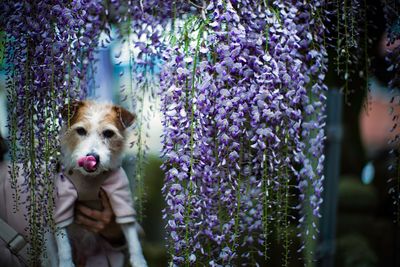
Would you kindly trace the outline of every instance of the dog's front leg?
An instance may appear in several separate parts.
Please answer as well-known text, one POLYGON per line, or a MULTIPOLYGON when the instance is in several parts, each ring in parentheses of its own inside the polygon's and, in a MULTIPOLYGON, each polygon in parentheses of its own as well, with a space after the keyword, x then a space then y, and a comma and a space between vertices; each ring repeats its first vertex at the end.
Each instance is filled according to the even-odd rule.
POLYGON ((140 243, 138 236, 137 230, 134 223, 128 223, 124 224, 121 224, 122 229, 128 244, 129 251, 130 255, 130 262, 132 266, 133 267, 147 267, 147 264, 143 255, 140 243))
POLYGON ((44 267, 58 267, 58 263, 56 246, 55 241, 54 234, 51 230, 47 229, 45 233, 45 252, 44 250, 41 256, 41 266, 44 267))
POLYGON ((67 233, 66 228, 61 228, 57 230, 56 235, 56 241, 58 250, 59 260, 59 267, 75 267, 74 263, 73 263, 71 247, 69 239, 67 233))

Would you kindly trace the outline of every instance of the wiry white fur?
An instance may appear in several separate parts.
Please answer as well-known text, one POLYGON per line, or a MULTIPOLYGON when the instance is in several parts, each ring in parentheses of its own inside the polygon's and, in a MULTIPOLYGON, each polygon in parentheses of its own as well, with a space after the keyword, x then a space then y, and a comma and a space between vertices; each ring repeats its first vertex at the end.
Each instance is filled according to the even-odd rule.
POLYGON ((147 266, 147 264, 144 258, 139 240, 138 236, 137 229, 133 223, 128 223, 126 224, 121 224, 122 229, 125 236, 128 241, 129 239, 129 245, 128 247, 130 255, 130 262, 133 267, 138 267, 147 266))
POLYGON ((67 233, 66 228, 61 228, 57 230, 56 235, 56 243, 58 248, 59 262, 59 266, 62 267, 74 267, 75 265, 73 264, 72 257, 72 252, 70 242, 67 233))

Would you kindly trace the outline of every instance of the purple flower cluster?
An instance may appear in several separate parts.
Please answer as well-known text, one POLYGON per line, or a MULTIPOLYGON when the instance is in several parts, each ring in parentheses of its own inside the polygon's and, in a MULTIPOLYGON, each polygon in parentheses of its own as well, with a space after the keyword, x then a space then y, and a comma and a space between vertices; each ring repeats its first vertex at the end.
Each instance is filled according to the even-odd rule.
POLYGON ((300 174, 298 186, 300 190, 301 209, 301 215, 300 220, 303 230, 300 234, 303 238, 303 247, 306 249, 305 260, 307 264, 313 262, 313 255, 317 238, 318 230, 316 226, 320 216, 320 205, 322 202, 321 194, 323 189, 322 184, 324 178, 323 169, 324 161, 323 146, 325 138, 324 127, 325 129, 325 117, 326 97, 324 93, 328 89, 324 83, 325 75, 327 71, 327 54, 326 49, 323 44, 323 37, 326 30, 323 23, 323 18, 319 14, 324 11, 319 8, 324 5, 324 1, 313 1, 312 3, 301 5, 297 5, 302 15, 297 17, 296 23, 299 25, 299 36, 302 40, 300 50, 303 64, 301 70, 304 75, 305 88, 309 88, 309 94, 302 96, 303 116, 302 129, 301 133, 303 142, 298 155, 303 166, 300 174))
POLYGON ((195 252, 203 249, 198 239, 199 229, 202 225, 192 219, 193 217, 205 219, 206 214, 202 211, 202 203, 199 203, 200 183, 196 174, 196 167, 200 162, 194 162, 196 154, 198 157, 201 153, 196 145, 199 136, 195 136, 195 121, 199 114, 199 110, 194 109, 195 94, 194 80, 197 70, 193 67, 194 61, 193 54, 187 49, 190 42, 188 29, 192 28, 194 23, 187 22, 183 34, 183 40, 164 52, 164 70, 161 75, 162 97, 162 109, 164 113, 164 119, 163 123, 165 130, 163 138, 163 152, 167 160, 163 166, 166 173, 166 181, 163 189, 166 199, 167 207, 164 212, 168 225, 171 243, 169 251, 175 264, 190 263, 196 260, 195 252))
MULTIPOLYGON (((122 97, 122 101, 128 108, 136 113, 137 117, 134 130, 135 140, 132 144, 132 148, 136 151, 135 156, 132 162, 134 165, 133 188, 135 192, 135 207, 140 221, 143 214, 143 204, 145 191, 144 186, 144 168, 146 161, 148 148, 147 141, 149 135, 150 127, 149 122, 154 114, 156 103, 155 98, 158 92, 160 76, 159 76, 162 63, 161 57, 162 51, 166 47, 164 32, 168 25, 173 21, 172 18, 180 14, 190 12, 190 5, 179 1, 175 2, 153 0, 141 1, 116 1, 111 1, 110 8, 114 14, 114 20, 118 21, 117 30, 117 39, 124 45, 128 47, 129 53, 129 72, 120 74, 129 76, 128 82, 121 85, 120 90, 122 97)), ((120 57, 122 51, 116 55, 120 57)))
POLYGON ((284 1, 274 1, 271 5, 256 4, 245 1, 210 1, 200 17, 190 17, 182 27, 181 39, 165 52, 165 64, 161 82, 164 114, 164 145, 166 180, 164 188, 167 204, 164 214, 168 224, 174 265, 190 264, 201 262, 214 266, 234 264, 245 258, 244 262, 252 262, 258 254, 268 258, 269 238, 272 231, 278 231, 284 247, 283 265, 287 267, 289 255, 289 225, 293 212, 290 189, 295 185, 300 190, 301 228, 306 242, 309 235, 315 235, 322 189, 323 139, 325 97, 323 92, 326 88, 323 83, 326 57, 321 35, 325 32, 319 20, 314 21, 316 10, 321 7, 321 2, 291 4, 284 1), (244 254, 240 252, 242 246, 246 247, 244 254))
POLYGON ((87 75, 90 62, 93 58, 93 53, 99 33, 99 15, 102 9, 98 1, 60 1, 44 0, 33 3, 29 1, 7 1, 1 5, 0 17, 3 19, 0 23, 7 35, 7 43, 6 58, 8 81, 9 122, 12 166, 10 172, 15 189, 15 198, 18 209, 18 204, 27 205, 32 258, 33 262, 38 259, 42 248, 44 226, 52 226, 53 190, 53 178, 57 175, 58 139, 59 122, 61 118, 61 108, 71 99, 76 99, 85 95, 87 84, 87 75), (25 179, 20 189, 16 187, 16 175, 22 175, 25 179), (20 199, 20 192, 26 193, 28 199, 20 199))
POLYGON ((0 15, 8 19, 0 23, 7 33, 8 43, 7 55, 10 114, 11 152, 14 165, 10 170, 14 181, 20 165, 25 181, 22 189, 30 192, 30 198, 21 201, 28 204, 34 254, 38 255, 42 241, 41 226, 51 222, 52 194, 52 180, 55 170, 58 147, 57 136, 60 108, 66 103, 66 99, 85 97, 93 72, 94 51, 101 31, 110 34, 110 23, 115 23, 118 31, 117 38, 128 45, 130 54, 129 85, 122 85, 121 90, 131 101, 127 105, 139 115, 136 130, 136 183, 138 212, 142 214, 143 166, 145 160, 148 111, 144 109, 145 95, 156 95, 156 88, 160 85, 164 128, 163 148, 165 179, 163 190, 167 205, 164 211, 168 232, 168 247, 173 266, 202 264, 213 266, 227 266, 264 261, 270 256, 270 238, 275 233, 283 247, 282 266, 288 266, 291 229, 296 213, 295 206, 299 207, 299 234, 303 238, 305 251, 312 250, 317 231, 316 226, 321 202, 324 128, 326 54, 323 37, 325 30, 322 19, 324 1, 315 0, 306 2, 277 0, 256 2, 248 0, 169 1, 150 0, 122 1, 69 1, 43 0, 33 5, 26 1, 3 4, 0 15), (299 205, 293 203, 295 189, 299 197, 299 205))
POLYGON ((143 126, 146 122, 145 113, 150 112, 143 109, 144 93, 150 90, 150 95, 155 96, 154 87, 157 83, 157 78, 152 76, 159 66, 160 61, 156 59, 163 44, 159 41, 164 26, 170 22, 172 17, 192 10, 191 5, 182 2, 172 3, 165 1, 123 1, 75 0, 71 1, 53 0, 43 0, 33 4, 28 1, 1 2, 0 27, 7 33, 7 66, 10 113, 9 121, 12 164, 10 171, 16 192, 15 196, 16 202, 28 206, 33 258, 40 253, 44 225, 51 225, 53 201, 53 177, 57 172, 58 144, 57 135, 61 121, 61 108, 70 103, 70 99, 84 98, 93 87, 94 61, 94 53, 99 41, 100 34, 103 30, 111 38, 111 23, 116 23, 119 28, 119 37, 122 41, 132 42, 130 35, 135 35, 138 41, 134 42, 135 47, 140 48, 140 54, 131 59, 130 80, 138 85, 139 90, 129 94, 132 104, 131 108, 135 109, 135 100, 139 99, 137 137, 138 143, 137 177, 141 179, 146 147, 145 141, 146 131, 143 126), (20 171, 26 180, 21 187, 16 187, 16 177, 20 171), (28 199, 19 199, 21 190, 29 193, 28 199), (147 43, 141 41, 144 35, 147 43), (154 7, 160 8, 159 13, 154 7))

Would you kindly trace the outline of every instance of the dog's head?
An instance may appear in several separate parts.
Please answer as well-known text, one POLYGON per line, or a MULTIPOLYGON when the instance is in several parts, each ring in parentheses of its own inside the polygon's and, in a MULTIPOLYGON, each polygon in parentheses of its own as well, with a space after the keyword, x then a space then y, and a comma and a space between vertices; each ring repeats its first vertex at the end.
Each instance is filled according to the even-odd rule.
POLYGON ((135 119, 135 115, 121 107, 110 104, 99 103, 88 101, 80 101, 71 103, 63 108, 62 115, 64 120, 64 124, 61 131, 61 144, 62 162, 67 170, 77 170, 86 176, 95 176, 103 172, 117 168, 120 164, 123 150, 124 150, 126 138, 126 129, 131 126, 135 119))

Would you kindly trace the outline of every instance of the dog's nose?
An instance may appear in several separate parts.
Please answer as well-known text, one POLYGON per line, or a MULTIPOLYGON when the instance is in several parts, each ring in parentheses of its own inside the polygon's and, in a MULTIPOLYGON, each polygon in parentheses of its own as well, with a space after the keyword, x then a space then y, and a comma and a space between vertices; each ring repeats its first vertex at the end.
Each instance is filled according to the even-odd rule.
POLYGON ((85 156, 92 156, 95 158, 97 165, 100 161, 100 158, 98 154, 96 153, 89 153, 85 156))

